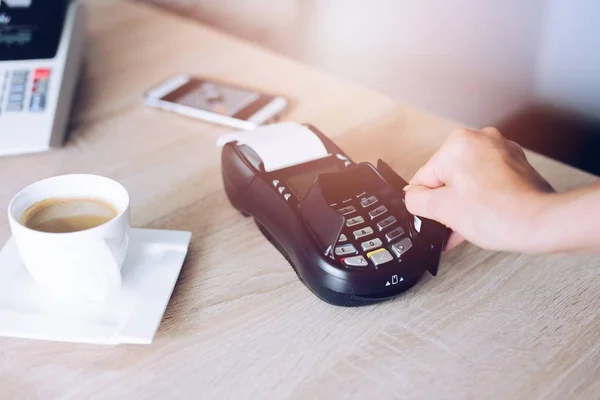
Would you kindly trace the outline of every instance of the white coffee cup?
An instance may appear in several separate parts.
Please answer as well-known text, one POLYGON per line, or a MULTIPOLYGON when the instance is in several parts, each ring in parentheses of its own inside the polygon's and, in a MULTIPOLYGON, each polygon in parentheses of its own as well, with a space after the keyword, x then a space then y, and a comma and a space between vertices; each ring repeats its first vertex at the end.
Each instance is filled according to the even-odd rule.
POLYGON ((55 298, 65 302, 75 302, 102 301, 121 287, 121 270, 128 247, 128 232, 130 228, 130 202, 128 193, 122 185, 108 178, 92 175, 77 174, 52 177, 36 182, 19 192, 11 201, 8 208, 8 216, 11 230, 23 263, 33 278, 55 298), (86 230, 64 233, 51 233, 34 230, 23 225, 20 221, 22 215, 30 207, 44 200, 53 198, 83 198, 100 200, 112 205, 118 215, 102 225, 86 230))

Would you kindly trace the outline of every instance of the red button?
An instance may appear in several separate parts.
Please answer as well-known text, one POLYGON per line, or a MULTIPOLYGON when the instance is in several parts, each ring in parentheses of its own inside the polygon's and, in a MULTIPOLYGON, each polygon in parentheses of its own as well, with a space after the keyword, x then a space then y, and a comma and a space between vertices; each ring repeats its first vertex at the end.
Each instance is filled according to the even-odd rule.
POLYGON ((51 70, 48 68, 38 68, 40 69, 36 69, 34 76, 35 79, 48 79, 50 76, 51 70))

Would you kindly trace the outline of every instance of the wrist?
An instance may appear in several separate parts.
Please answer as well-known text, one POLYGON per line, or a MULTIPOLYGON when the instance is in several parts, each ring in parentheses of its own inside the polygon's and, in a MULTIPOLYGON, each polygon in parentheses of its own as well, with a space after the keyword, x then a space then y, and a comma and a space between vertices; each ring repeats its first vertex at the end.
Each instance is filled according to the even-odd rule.
POLYGON ((522 247, 521 251, 529 253, 550 253, 563 251, 566 244, 563 240, 564 238, 564 228, 561 224, 562 219, 560 215, 563 211, 564 207, 564 202, 560 193, 540 193, 535 195, 531 205, 531 215, 529 219, 524 221, 527 226, 524 230, 526 237, 521 238, 522 247))

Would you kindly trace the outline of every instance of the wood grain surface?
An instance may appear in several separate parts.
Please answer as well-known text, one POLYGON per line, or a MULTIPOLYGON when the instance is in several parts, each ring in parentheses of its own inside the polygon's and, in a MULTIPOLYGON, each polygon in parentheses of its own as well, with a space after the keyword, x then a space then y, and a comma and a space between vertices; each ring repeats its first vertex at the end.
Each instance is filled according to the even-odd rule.
MULTIPOLYGON (((226 129, 142 106, 142 94, 148 87, 175 73, 186 72, 212 77, 288 96, 295 103, 287 119, 312 123, 337 141, 355 160, 387 159, 402 176, 410 177, 437 148, 456 123, 393 102, 379 94, 306 67, 213 30, 147 6, 108 0, 90 3, 87 63, 74 117, 72 135, 66 147, 44 154, 0 159, 0 208, 5 209, 13 194, 29 183, 52 175, 76 172, 102 174, 122 182, 131 193, 133 226, 193 231, 191 249, 153 345, 110 347, 0 338, 0 398, 5 399, 323 398, 498 399, 598 399, 600 394, 600 256, 536 256, 488 252, 467 244, 444 255, 438 277, 426 276, 416 287, 393 301, 357 309, 336 308, 317 299, 302 285, 282 256, 261 236, 251 220, 241 217, 228 203, 222 187, 215 137, 226 129)), ((561 191, 592 182, 592 176, 530 153, 531 162, 561 191)), ((0 216, 0 243, 11 236, 4 212, 0 216)))

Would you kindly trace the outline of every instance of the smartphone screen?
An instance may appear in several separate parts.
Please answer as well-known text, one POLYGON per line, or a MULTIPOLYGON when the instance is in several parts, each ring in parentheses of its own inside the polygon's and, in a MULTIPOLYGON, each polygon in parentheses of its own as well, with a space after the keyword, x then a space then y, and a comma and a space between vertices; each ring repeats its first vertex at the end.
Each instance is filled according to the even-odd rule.
POLYGON ((170 93, 162 97, 162 100, 231 117, 238 116, 243 110, 247 109, 263 97, 260 93, 253 92, 200 79, 192 78, 187 83, 170 93))

